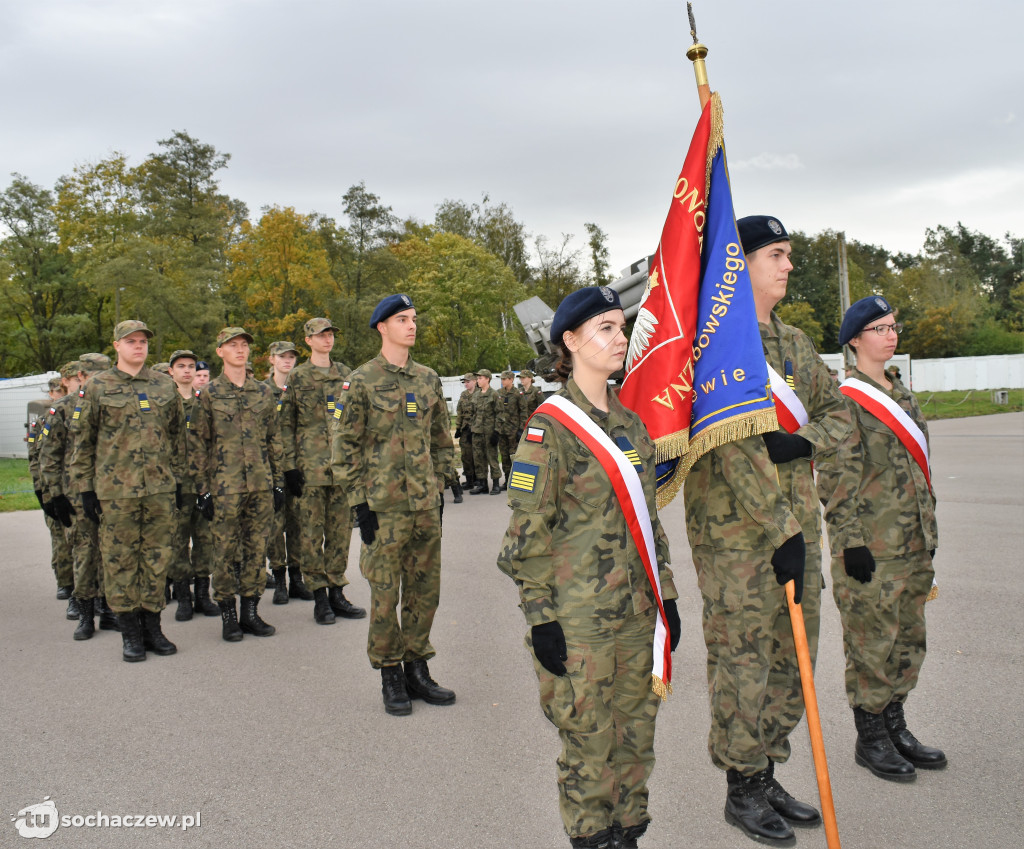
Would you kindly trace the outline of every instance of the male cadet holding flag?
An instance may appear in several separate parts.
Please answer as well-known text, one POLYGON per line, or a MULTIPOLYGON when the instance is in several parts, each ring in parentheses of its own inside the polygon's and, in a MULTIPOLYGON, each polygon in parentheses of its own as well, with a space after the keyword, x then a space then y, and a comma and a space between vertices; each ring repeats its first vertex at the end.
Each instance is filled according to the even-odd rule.
POLYGON ((409 353, 416 340, 416 311, 408 295, 396 294, 384 298, 375 308, 369 323, 381 336, 381 354, 353 371, 342 395, 341 415, 333 435, 331 465, 334 478, 354 508, 362 540, 360 567, 371 588, 371 613, 368 634, 368 654, 372 667, 381 671, 383 703, 388 715, 410 715, 412 697, 437 706, 455 703, 456 693, 437 684, 430 675, 427 661, 435 655, 429 637, 440 594, 441 542, 441 513, 446 479, 452 474, 454 447, 450 432, 450 417, 437 372, 413 361, 409 353))
POLYGON ((703 629, 708 652, 708 676, 712 718, 708 749, 716 766, 727 771, 726 819, 755 840, 773 845, 793 845, 793 826, 817 826, 822 820, 817 810, 790 797, 774 776, 775 764, 785 762, 790 754, 789 736, 805 710, 784 583, 795 581, 795 602, 801 603, 812 660, 816 652, 819 622, 821 518, 813 479, 812 455, 833 450, 851 431, 851 417, 837 386, 804 332, 783 323, 772 310, 786 295, 791 251, 789 236, 778 219, 757 214, 736 222, 749 272, 758 324, 780 422, 790 424, 786 429, 744 438, 714 448, 695 462, 684 484, 687 530, 703 600, 703 629))
POLYGON ((161 633, 160 614, 165 605, 166 576, 174 558, 173 541, 177 525, 176 509, 181 505, 182 483, 186 480, 185 419, 181 400, 172 381, 144 366, 153 332, 140 320, 125 320, 114 327, 113 344, 117 357, 115 367, 93 376, 85 386, 70 465, 71 486, 80 493, 84 516, 99 525, 99 539, 107 599, 118 619, 123 642, 123 659, 128 662, 145 661, 147 649, 161 655, 175 654, 177 648, 161 633))
POLYGON ((352 533, 351 510, 343 490, 334 483, 331 471, 331 427, 340 413, 338 406, 351 369, 345 364, 330 357, 338 330, 328 318, 313 318, 304 323, 305 341, 311 350, 310 360, 292 369, 282 400, 280 424, 284 453, 284 475, 289 493, 298 500, 297 505, 301 561, 307 586, 314 594, 314 619, 317 624, 333 624, 338 616, 350 619, 364 618, 367 612, 345 599, 344 588, 348 583, 345 576, 352 533))

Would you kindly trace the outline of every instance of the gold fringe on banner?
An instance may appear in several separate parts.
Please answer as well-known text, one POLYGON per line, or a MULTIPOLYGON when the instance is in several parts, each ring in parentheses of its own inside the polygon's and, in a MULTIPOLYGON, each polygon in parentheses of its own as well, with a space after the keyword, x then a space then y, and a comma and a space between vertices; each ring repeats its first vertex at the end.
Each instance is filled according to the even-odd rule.
POLYGON ((779 426, 775 409, 773 407, 750 413, 746 413, 724 420, 702 432, 690 445, 686 455, 681 457, 677 475, 681 472, 684 478, 703 455, 716 448, 736 440, 777 430, 779 426))
POLYGON ((652 676, 652 691, 661 698, 662 701, 667 701, 667 697, 672 691, 672 685, 655 676, 652 676))
POLYGON ((724 113, 719 92, 713 92, 711 98, 711 125, 706 158, 706 168, 705 199, 709 198, 713 159, 724 142, 724 113))

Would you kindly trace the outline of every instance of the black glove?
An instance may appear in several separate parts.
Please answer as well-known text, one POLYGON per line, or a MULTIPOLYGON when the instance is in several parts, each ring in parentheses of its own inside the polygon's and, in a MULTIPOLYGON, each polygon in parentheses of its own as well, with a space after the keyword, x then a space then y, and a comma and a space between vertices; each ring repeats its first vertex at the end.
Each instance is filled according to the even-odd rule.
POLYGON ((472 444, 472 432, 467 429, 464 432, 462 439, 468 444, 472 444))
POLYGON ((181 510, 183 506, 182 484, 177 484, 175 492, 175 503, 176 509, 181 510))
POLYGON ((492 432, 489 438, 489 442, 491 446, 497 446, 499 441, 499 437, 497 432, 492 432))
POLYGON ((36 496, 38 501, 41 508, 43 508, 43 494, 41 490, 34 490, 36 496))
POLYGON ((72 504, 65 494, 61 494, 53 498, 50 504, 53 518, 57 520, 65 527, 70 528, 72 525, 72 517, 76 514, 72 504))
POLYGON ((364 502, 355 506, 356 522, 360 530, 360 535, 363 542, 367 546, 372 545, 376 537, 376 532, 379 528, 377 518, 375 513, 369 509, 368 503, 364 502))
POLYGON ((461 439, 461 429, 457 428, 454 432, 454 438, 457 439, 461 439))
POLYGON ((564 676, 567 672, 564 662, 567 658, 567 651, 563 631, 558 621, 554 621, 533 626, 531 630, 531 640, 535 656, 544 668, 556 676, 564 676))
POLYGON ((785 541, 781 547, 776 550, 771 559, 778 583, 783 586, 791 580, 794 580, 794 600, 798 605, 802 599, 806 551, 802 533, 798 533, 785 541))
POLYGON ((58 522, 58 518, 55 513, 52 502, 48 500, 41 503, 42 510, 46 516, 58 522))
POLYGON ((273 504, 274 512, 277 513, 285 506, 285 490, 281 487, 274 486, 272 489, 273 504))
POLYGON ((845 571, 848 576, 864 584, 869 583, 876 566, 874 559, 869 549, 864 545, 851 548, 845 548, 843 554, 845 571))
POLYGON ((812 445, 808 440, 796 434, 790 434, 783 431, 773 431, 761 435, 766 446, 771 460, 776 464, 786 463, 801 457, 810 457, 812 452, 812 445))
POLYGON ((305 483, 305 477, 303 472, 298 469, 293 469, 284 472, 286 488, 291 495, 297 498, 302 496, 305 483))
POLYGON ((85 516, 96 524, 100 522, 100 516, 103 512, 99 500, 95 491, 84 491, 81 495, 83 510, 85 516))
POLYGON ((681 623, 677 607, 676 599, 669 599, 663 601, 668 626, 670 641, 670 648, 672 652, 677 648, 681 635, 681 623))
POLYGON ((936 549, 931 549, 929 552, 930 557, 933 561, 935 555, 936 549))
POLYGON ((209 522, 212 522, 214 515, 214 507, 211 493, 207 492, 198 496, 196 504, 196 507, 204 518, 209 522))

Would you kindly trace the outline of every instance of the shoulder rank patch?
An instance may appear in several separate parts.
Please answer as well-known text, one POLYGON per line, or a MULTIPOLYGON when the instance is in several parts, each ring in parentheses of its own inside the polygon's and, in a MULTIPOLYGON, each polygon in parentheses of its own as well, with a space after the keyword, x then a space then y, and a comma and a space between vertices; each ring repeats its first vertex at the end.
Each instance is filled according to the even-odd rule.
POLYGON ((340 403, 336 405, 333 415, 334 421, 340 421, 344 409, 344 405, 340 403))
POLYGON ((514 461, 508 484, 509 489, 527 492, 533 492, 537 483, 538 466, 520 461, 514 461))
POLYGON ((416 418, 418 409, 415 394, 410 392, 406 394, 406 415, 411 418, 416 418))
POLYGON ((543 428, 528 426, 526 434, 526 441, 536 443, 543 443, 545 432, 543 428))
POLYGON ((642 471, 643 469, 638 453, 625 436, 617 436, 615 439, 616 444, 626 457, 638 470, 642 471))
POLYGON ((336 408, 335 397, 332 393, 327 396, 327 408, 329 413, 333 414, 336 408))
POLYGON ((76 406, 73 412, 72 419, 74 421, 78 421, 80 418, 82 406, 81 408, 81 401, 76 406))
POLYGON ((146 393, 142 392, 138 392, 138 397, 140 409, 145 412, 150 410, 150 402, 146 393))

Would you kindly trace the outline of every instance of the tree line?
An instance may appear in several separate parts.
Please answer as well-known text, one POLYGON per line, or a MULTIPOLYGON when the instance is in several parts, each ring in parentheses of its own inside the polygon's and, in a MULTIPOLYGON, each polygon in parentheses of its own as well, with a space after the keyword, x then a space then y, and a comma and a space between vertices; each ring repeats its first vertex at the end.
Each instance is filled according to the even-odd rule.
MULTIPOLYGON (((398 216, 360 181, 342 195, 343 223, 324 214, 271 205, 252 218, 245 204, 222 193, 218 179, 231 157, 179 130, 157 144, 158 150, 135 167, 120 153, 77 167, 49 190, 16 173, 0 197, 0 377, 52 370, 85 350, 110 351, 111 328, 121 319, 142 318, 155 332, 153 360, 165 359, 176 348, 189 348, 209 360, 216 331, 226 325, 242 325, 254 335, 258 352, 277 339, 301 340, 306 319, 326 315, 341 329, 334 355, 354 366, 372 357, 379 346, 367 326, 374 305, 387 293, 408 292, 422 315, 416 358, 445 375, 501 365, 523 366, 533 355, 513 311, 514 304, 536 294, 552 307, 577 286, 609 283, 607 236, 596 223, 586 222, 586 247, 576 247, 572 235, 532 235, 507 205, 483 196, 480 202, 446 199, 439 203, 432 223, 398 216)), ((1000 241, 960 225, 927 230, 923 252, 912 257, 854 241, 848 247, 852 298, 879 292, 893 301, 908 329, 902 349, 917 357, 1024 351, 1024 240, 1008 234, 1000 241)), ((835 350, 840 319, 835 233, 828 231, 816 235, 792 234, 796 265, 782 317, 809 332, 821 350, 835 350)))

